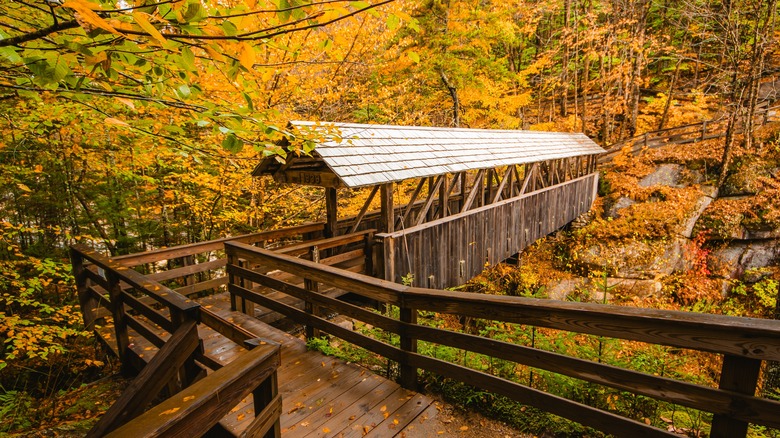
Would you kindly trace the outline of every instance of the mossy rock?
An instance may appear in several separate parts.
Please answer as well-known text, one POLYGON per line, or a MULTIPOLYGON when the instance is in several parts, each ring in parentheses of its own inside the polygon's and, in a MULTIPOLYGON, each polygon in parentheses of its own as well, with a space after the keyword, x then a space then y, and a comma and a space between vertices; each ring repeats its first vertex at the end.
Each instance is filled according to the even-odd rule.
POLYGON ((727 177, 720 191, 721 196, 751 195, 756 193, 763 187, 758 179, 762 177, 767 178, 772 178, 771 170, 777 167, 778 163, 774 160, 768 160, 752 155, 746 155, 736 158, 731 166, 727 177))
POLYGON ((688 240, 684 238, 675 238, 670 240, 630 240, 623 242, 611 242, 607 245, 599 244, 593 245, 577 252, 576 256, 572 258, 572 264, 581 272, 589 272, 605 270, 610 277, 617 277, 625 279, 652 279, 690 268, 690 259, 687 255, 688 240))

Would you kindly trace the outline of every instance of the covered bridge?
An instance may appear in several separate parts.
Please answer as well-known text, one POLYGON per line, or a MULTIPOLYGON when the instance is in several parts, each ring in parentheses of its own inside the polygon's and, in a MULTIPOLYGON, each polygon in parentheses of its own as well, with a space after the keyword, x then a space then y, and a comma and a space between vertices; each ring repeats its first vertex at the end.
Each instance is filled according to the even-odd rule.
POLYGON ((598 180, 595 157, 605 151, 583 134, 509 130, 490 130, 308 122, 294 121, 288 126, 292 135, 284 140, 283 146, 304 139, 317 145, 311 155, 291 156, 285 161, 275 157, 267 157, 254 169, 253 176, 272 176, 277 182, 325 187, 327 215, 326 237, 368 229, 376 229, 375 275, 392 281, 439 289, 462 284, 489 266, 507 259, 542 237, 565 225, 589 209, 595 199, 598 180), (338 218, 338 191, 343 188, 371 188, 357 217, 338 218), (380 208, 370 211, 378 192, 380 208))

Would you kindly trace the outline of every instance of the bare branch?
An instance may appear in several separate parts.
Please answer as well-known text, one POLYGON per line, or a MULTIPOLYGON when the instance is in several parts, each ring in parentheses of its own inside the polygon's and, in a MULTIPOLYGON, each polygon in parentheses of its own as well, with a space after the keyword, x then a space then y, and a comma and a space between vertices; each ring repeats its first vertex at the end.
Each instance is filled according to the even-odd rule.
POLYGON ((21 35, 5 39, 0 39, 0 47, 14 46, 35 40, 43 38, 49 35, 60 31, 79 27, 77 20, 70 20, 68 21, 60 22, 48 27, 40 29, 36 31, 21 35))

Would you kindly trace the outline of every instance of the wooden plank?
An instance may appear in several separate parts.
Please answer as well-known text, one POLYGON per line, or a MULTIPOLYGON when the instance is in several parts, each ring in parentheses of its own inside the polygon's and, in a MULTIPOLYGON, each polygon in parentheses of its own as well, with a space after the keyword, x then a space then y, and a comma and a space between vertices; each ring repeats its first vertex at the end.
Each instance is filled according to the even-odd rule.
POLYGON ((467 197, 461 208, 460 212, 461 214, 467 212, 471 207, 478 194, 482 192, 482 178, 483 180, 485 169, 480 169, 477 174, 474 180, 473 184, 467 197))
POLYGON ((165 344, 166 340, 161 336, 156 333, 154 329, 148 326, 139 319, 131 315, 126 315, 125 317, 128 326, 135 330, 138 334, 155 346, 159 348, 165 344))
POLYGON ((225 266, 227 262, 226 258, 222 258, 206 262, 199 263, 155 273, 145 275, 147 278, 158 282, 163 281, 170 280, 202 272, 212 271, 221 268, 225 266))
POLYGON ((354 419, 351 423, 346 425, 340 431, 337 427, 332 433, 326 436, 333 437, 342 436, 349 437, 362 437, 369 433, 385 420, 385 415, 394 412, 414 396, 414 392, 404 389, 400 387, 396 387, 392 392, 385 392, 379 395, 379 400, 373 399, 372 402, 373 406, 368 411, 354 419))
MULTIPOLYGON (((367 381, 377 383, 372 389, 358 397, 352 397, 348 400, 349 404, 337 412, 324 422, 319 425, 316 429, 304 436, 308 437, 336 437, 346 429, 346 430, 360 418, 364 415, 375 410, 379 410, 382 402, 386 399, 388 395, 393 393, 401 387, 396 383, 373 375, 364 379, 367 381), (323 432, 328 429, 330 432, 323 432)), ((363 431, 362 424, 358 432, 362 435, 363 431)), ((342 398, 336 401, 341 402, 342 398)))
POLYGON ((293 255, 300 255, 309 251, 311 247, 316 246, 318 247, 320 251, 327 249, 335 248, 353 243, 362 242, 365 236, 376 231, 377 230, 369 229, 350 234, 323 239, 315 240, 292 245, 279 249, 274 251, 278 253, 293 255))
POLYGON ((174 291, 185 296, 191 295, 207 290, 212 289, 216 289, 228 283, 228 278, 224 276, 213 278, 212 279, 186 286, 181 287, 174 289, 174 291))
POLYGON ((403 229, 405 226, 412 210, 421 191, 424 186, 425 179, 419 179, 418 183, 416 187, 411 196, 410 200, 402 214, 398 218, 399 223, 397 224, 403 229))
POLYGON ((416 220, 416 227, 428 220, 428 214, 435 199, 434 193, 437 192, 442 185, 443 181, 443 175, 441 175, 436 178, 435 183, 431 184, 429 179, 429 191, 428 196, 421 210, 418 212, 416 220))
POLYGON ((363 248, 345 252, 329 257, 321 259, 319 263, 322 264, 331 266, 336 265, 340 263, 347 262, 353 260, 361 260, 365 259, 365 252, 363 248))
POLYGON ((380 207, 381 211, 380 222, 380 231, 388 233, 393 233, 395 225, 393 193, 393 183, 387 183, 382 185, 380 191, 380 207))
POLYGON ((140 299, 127 292, 122 292, 122 299, 124 304, 128 306, 165 330, 172 333, 174 329, 173 323, 168 318, 168 316, 156 310, 150 306, 142 299, 140 299))
POLYGON ((411 398, 407 399, 402 405, 379 423, 368 433, 364 436, 367 438, 375 438, 396 435, 412 421, 431 404, 430 400, 420 394, 414 394, 411 398))
POLYGON ((236 324, 230 322, 207 308, 201 307, 200 314, 201 323, 213 329, 227 338, 239 345, 243 345, 243 342, 256 337, 256 335, 236 324))

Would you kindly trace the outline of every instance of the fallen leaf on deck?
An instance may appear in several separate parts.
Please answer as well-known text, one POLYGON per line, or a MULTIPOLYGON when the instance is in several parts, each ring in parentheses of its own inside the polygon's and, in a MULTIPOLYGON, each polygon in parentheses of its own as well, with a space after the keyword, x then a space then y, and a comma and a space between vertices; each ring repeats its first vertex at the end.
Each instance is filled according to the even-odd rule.
POLYGON ((245 414, 240 414, 237 416, 237 420, 239 421, 242 421, 246 416, 245 414))
POLYGON ((322 430, 323 433, 329 433, 330 431, 330 429, 326 427, 325 426, 322 430))
POLYGON ((195 396, 188 396, 183 398, 183 402, 185 402, 195 399, 195 396))

